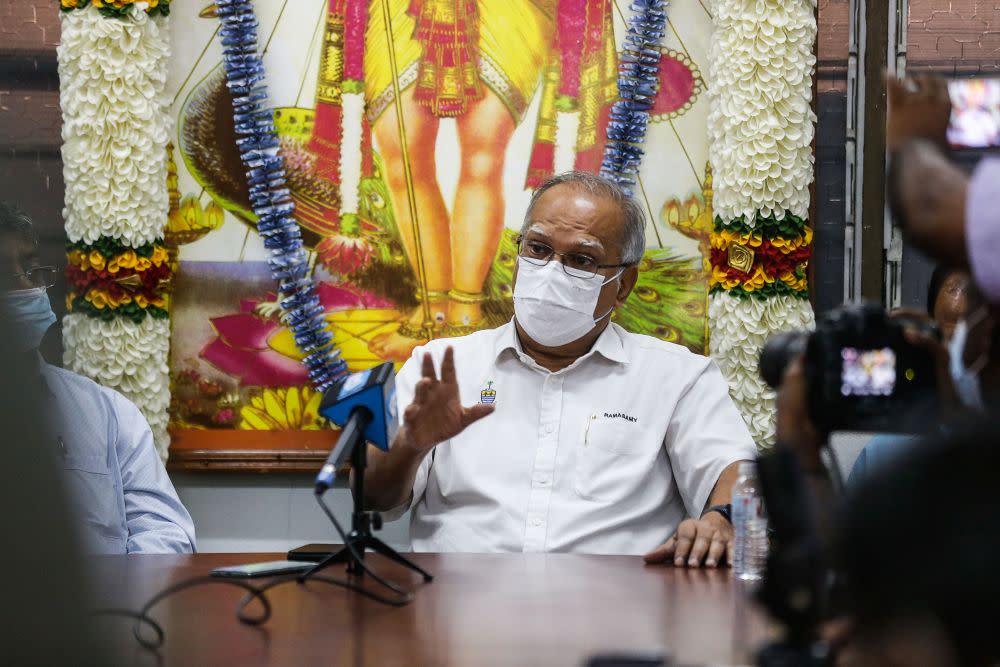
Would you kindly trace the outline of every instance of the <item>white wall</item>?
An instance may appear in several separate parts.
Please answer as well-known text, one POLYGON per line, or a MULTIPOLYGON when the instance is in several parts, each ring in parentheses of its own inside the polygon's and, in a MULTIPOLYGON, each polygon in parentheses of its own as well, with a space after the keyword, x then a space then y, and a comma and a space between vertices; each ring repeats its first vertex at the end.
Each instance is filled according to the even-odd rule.
MULTIPOLYGON (((193 517, 199 552, 282 552, 309 543, 340 543, 332 525, 316 503, 313 492, 313 475, 279 473, 255 474, 233 473, 173 473, 171 477, 180 498, 193 517)), ((329 491, 325 497, 344 529, 350 531, 351 496, 346 486, 346 479, 338 479, 337 486, 329 491)), ((409 514, 396 521, 387 524, 376 535, 396 549, 409 550, 409 514)))

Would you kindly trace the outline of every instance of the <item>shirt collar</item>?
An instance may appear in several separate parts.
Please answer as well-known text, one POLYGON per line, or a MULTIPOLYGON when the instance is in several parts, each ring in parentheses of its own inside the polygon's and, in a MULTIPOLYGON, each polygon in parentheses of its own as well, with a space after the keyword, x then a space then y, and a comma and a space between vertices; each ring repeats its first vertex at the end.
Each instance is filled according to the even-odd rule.
MULTIPOLYGON (((615 363, 626 364, 631 360, 625 348, 624 335, 624 330, 614 323, 609 323, 605 329, 596 341, 590 351, 577 360, 574 364, 596 353, 615 363)), ((510 322, 498 328, 494 349, 497 360, 506 350, 511 350, 518 355, 524 354, 522 346, 518 337, 513 318, 510 322)))

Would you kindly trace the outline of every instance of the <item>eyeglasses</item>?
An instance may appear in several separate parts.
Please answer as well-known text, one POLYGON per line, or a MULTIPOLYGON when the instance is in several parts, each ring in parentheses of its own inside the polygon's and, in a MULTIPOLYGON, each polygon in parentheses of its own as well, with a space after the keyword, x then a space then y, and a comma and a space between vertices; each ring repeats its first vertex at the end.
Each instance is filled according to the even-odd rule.
POLYGON ((549 245, 540 241, 527 239, 519 235, 516 240, 518 245, 518 255, 526 261, 537 266, 545 266, 556 256, 560 256, 560 263, 566 274, 572 277, 582 279, 591 279, 595 277, 600 269, 613 268, 624 268, 632 265, 630 263, 612 264, 601 264, 593 257, 585 253, 576 251, 564 253, 557 252, 549 245))
POLYGON ((33 288, 51 288, 55 283, 59 271, 53 266, 40 266, 28 270, 22 273, 14 274, 9 278, 9 284, 12 288, 16 288, 20 283, 22 278, 27 280, 33 288))

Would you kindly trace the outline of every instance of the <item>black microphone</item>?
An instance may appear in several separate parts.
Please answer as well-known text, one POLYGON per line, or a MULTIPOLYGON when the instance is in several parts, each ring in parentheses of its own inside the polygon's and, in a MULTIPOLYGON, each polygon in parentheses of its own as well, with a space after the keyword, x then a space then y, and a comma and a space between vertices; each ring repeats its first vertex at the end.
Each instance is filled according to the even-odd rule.
POLYGON ((332 486, 336 473, 357 446, 364 446, 365 440, 384 450, 388 450, 398 428, 395 392, 395 374, 392 362, 387 362, 371 369, 349 375, 325 392, 318 412, 328 420, 342 429, 338 440, 318 474, 315 483, 315 493, 322 494, 332 486))

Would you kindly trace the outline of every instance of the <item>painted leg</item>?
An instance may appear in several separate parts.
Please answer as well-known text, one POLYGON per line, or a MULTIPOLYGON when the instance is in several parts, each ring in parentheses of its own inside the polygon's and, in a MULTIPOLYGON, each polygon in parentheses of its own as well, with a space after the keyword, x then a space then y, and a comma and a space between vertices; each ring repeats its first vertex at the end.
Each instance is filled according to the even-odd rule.
POLYGON ((504 225, 503 175, 507 146, 516 127, 515 121, 506 107, 494 93, 487 88, 487 95, 456 120, 461 150, 460 172, 451 228, 451 262, 454 287, 447 320, 454 332, 461 333, 480 327, 483 319, 481 302, 485 281, 494 260, 504 225))
MULTIPOLYGON (((447 210, 436 177, 435 145, 440 120, 414 102, 411 88, 403 93, 402 102, 416 211, 420 234, 419 251, 410 208, 403 159, 403 144, 399 135, 394 104, 390 105, 373 126, 378 149, 383 159, 397 222, 407 256, 419 283, 420 275, 417 262, 418 252, 423 257, 427 283, 420 286, 425 292, 420 298, 428 298, 432 323, 436 326, 442 325, 446 317, 447 305, 446 295, 452 284, 450 255, 451 247, 447 210)), ((422 331, 425 323, 425 310, 422 303, 409 316, 403 331, 376 336, 369 344, 370 350, 385 360, 402 361, 408 359, 414 348, 428 339, 422 331), (403 334, 409 332, 422 332, 414 337, 403 334)))

